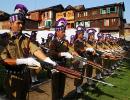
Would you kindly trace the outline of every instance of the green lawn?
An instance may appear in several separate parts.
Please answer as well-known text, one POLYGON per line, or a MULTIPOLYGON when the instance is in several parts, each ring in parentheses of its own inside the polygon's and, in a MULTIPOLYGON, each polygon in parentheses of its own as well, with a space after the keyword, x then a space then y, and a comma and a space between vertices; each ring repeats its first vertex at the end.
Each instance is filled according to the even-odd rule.
POLYGON ((130 61, 124 61, 123 64, 124 65, 119 67, 122 67, 118 70, 116 70, 116 74, 113 75, 105 79, 105 81, 111 83, 117 87, 113 87, 105 86, 102 84, 98 84, 98 88, 95 91, 91 92, 85 92, 85 95, 89 97, 90 98, 92 99, 86 99, 89 100, 130 100, 130 61))

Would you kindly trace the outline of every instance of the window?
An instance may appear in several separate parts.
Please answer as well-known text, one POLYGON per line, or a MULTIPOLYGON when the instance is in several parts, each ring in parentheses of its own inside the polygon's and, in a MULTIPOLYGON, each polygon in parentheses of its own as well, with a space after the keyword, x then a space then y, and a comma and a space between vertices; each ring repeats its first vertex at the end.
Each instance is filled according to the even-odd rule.
POLYGON ((63 16, 66 17, 66 13, 63 13, 63 16))
POLYGON ((77 16, 78 14, 78 18, 80 14, 78 12, 77 16))
POLYGON ((76 27, 80 26, 84 26, 84 21, 80 21, 76 22, 76 27))
POLYGON ((104 26, 109 26, 109 19, 104 19, 104 26))
POLYGON ((112 13, 117 12, 116 9, 116 7, 110 7, 108 8, 107 9, 107 13, 112 13))
POLYGON ((84 26, 84 21, 82 21, 78 24, 81 26, 84 26))
POLYGON ((116 12, 116 7, 110 7, 110 12, 116 12))
POLYGON ((92 14, 92 15, 96 15, 97 13, 97 11, 93 11, 92 14))
POLYGON ((116 19, 114 17, 113 19, 111 19, 112 24, 113 26, 116 22, 116 19))
POLYGON ((46 16, 48 19, 49 15, 48 12, 46 12, 46 16))
POLYGON ((79 17, 82 17, 82 13, 80 11, 79 17))
POLYGON ((43 13, 42 16, 42 18, 45 18, 45 13, 43 13))
POLYGON ((90 21, 85 21, 85 27, 90 27, 90 21))
POLYGON ((110 11, 110 8, 107 8, 107 12, 109 15, 110 11))
POLYGON ((107 12, 106 8, 102 8, 101 10, 100 8, 100 14, 106 14, 107 12))
POLYGON ((79 23, 80 22, 76 22, 76 27, 78 27, 79 23))
POLYGON ((46 21, 45 26, 46 27, 51 27, 52 23, 51 21, 46 21))
POLYGON ((86 10, 84 13, 84 16, 87 16, 88 14, 86 10))

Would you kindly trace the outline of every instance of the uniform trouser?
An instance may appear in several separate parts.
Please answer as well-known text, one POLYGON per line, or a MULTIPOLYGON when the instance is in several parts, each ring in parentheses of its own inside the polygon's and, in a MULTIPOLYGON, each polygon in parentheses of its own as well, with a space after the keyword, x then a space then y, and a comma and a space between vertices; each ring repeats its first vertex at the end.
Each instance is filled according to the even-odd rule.
POLYGON ((105 68, 108 69, 110 69, 111 64, 111 60, 109 59, 103 59, 103 63, 105 68))
MULTIPOLYGON (((83 78, 82 77, 79 79, 76 78, 74 81, 74 86, 78 87, 79 86, 83 83, 83 78)), ((83 75, 85 70, 84 69, 84 68, 79 69, 77 70, 80 71, 83 75)))
MULTIPOLYGON (((84 75, 84 71, 85 71, 83 67, 83 63, 84 62, 80 61, 77 60, 74 64, 73 62, 73 66, 74 70, 81 72, 82 75, 84 75)), ((82 84, 83 80, 83 78, 78 78, 80 79, 75 78, 74 82, 74 86, 78 87, 79 86, 82 84)))
POLYGON ((52 76, 52 100, 60 100, 58 99, 63 98, 65 86, 65 81, 66 77, 65 74, 58 72, 59 73, 54 73, 52 76))
POLYGON ((29 73, 24 73, 24 76, 21 77, 21 75, 8 75, 8 76, 5 82, 7 83, 5 84, 6 86, 8 96, 9 100, 26 100, 28 89, 29 91, 30 81, 30 77, 29 73))

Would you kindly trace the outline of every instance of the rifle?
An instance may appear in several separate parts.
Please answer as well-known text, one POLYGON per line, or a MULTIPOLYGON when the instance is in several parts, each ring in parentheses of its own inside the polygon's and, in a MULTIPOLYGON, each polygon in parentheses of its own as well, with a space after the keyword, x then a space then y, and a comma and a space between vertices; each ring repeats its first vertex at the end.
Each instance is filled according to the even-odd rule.
POLYGON ((81 77, 95 81, 109 86, 111 87, 115 87, 113 84, 101 81, 93 78, 82 75, 82 73, 78 71, 65 67, 61 66, 57 65, 59 66, 55 66, 49 65, 51 66, 45 66, 45 63, 43 62, 41 62, 41 65, 45 67, 44 68, 48 70, 49 68, 49 70, 54 69, 55 69, 62 73, 71 75, 77 78, 81 78, 81 77))
POLYGON ((106 70, 107 71, 109 69, 103 68, 103 66, 101 66, 101 65, 91 61, 87 60, 88 59, 80 56, 77 56, 73 59, 81 61, 86 62, 87 65, 90 65, 100 70, 106 70))

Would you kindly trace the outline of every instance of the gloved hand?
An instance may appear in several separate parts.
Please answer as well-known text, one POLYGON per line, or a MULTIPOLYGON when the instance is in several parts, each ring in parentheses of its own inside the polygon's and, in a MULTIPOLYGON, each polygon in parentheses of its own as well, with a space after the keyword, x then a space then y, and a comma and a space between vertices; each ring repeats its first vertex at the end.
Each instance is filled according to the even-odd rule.
POLYGON ((92 48, 86 48, 86 52, 87 51, 93 52, 95 50, 92 48))
POLYGON ((36 66, 41 67, 40 63, 33 58, 29 57, 31 58, 26 58, 16 59, 16 65, 26 64, 27 65, 32 66, 36 66))
POLYGON ((53 74, 59 72, 58 70, 54 69, 52 69, 51 72, 53 74))
POLYGON ((58 65, 57 64, 56 62, 52 60, 48 57, 46 57, 44 61, 45 62, 52 64, 54 66, 58 65))
POLYGON ((73 58, 73 56, 68 52, 62 52, 61 51, 60 56, 64 56, 66 58, 73 58))

